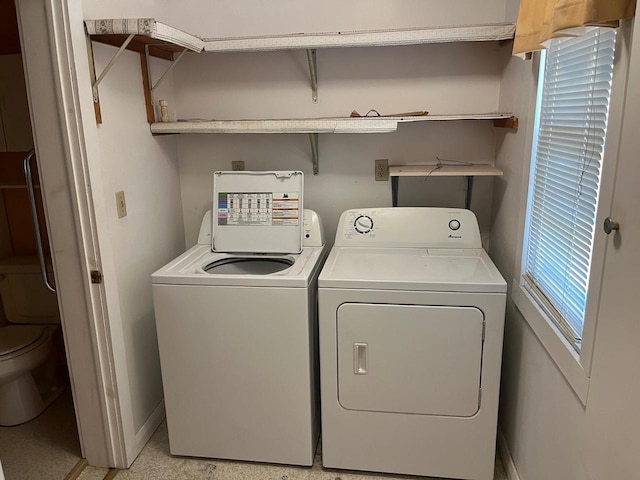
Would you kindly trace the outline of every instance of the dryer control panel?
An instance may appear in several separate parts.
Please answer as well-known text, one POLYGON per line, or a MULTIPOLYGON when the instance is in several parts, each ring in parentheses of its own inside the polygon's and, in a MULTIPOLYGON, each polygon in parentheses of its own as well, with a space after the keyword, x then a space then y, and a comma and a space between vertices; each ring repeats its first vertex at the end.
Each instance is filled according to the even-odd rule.
POLYGON ((335 241, 335 246, 365 246, 391 248, 409 247, 414 248, 448 248, 471 249, 482 248, 478 222, 473 212, 464 209, 419 207, 393 207, 389 208, 355 209, 345 211, 340 218, 335 241))

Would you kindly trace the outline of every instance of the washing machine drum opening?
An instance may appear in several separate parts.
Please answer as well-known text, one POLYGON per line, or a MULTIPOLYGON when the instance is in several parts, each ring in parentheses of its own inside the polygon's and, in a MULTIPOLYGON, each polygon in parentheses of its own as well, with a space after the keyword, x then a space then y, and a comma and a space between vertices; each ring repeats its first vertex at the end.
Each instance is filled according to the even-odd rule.
POLYGON ((291 267, 294 263, 293 259, 283 258, 225 258, 206 265, 203 269, 206 273, 213 274, 238 275, 266 275, 281 272, 291 267))

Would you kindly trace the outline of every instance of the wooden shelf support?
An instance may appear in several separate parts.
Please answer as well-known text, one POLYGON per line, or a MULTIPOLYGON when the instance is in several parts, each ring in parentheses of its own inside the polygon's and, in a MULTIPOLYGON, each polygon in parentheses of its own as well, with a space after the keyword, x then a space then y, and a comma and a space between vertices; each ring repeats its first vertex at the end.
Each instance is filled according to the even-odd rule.
POLYGON ((171 71, 184 56, 189 49, 184 48, 174 60, 170 64, 155 83, 152 82, 150 60, 150 44, 145 44, 144 49, 144 54, 141 53, 143 85, 146 109, 147 111, 147 119, 148 123, 153 123, 156 121, 155 114, 155 108, 153 94, 156 89, 164 80, 169 72, 171 71))
POLYGON ((517 130, 519 126, 519 121, 518 117, 514 117, 503 119, 498 119, 494 120, 494 127, 500 128, 504 128, 517 130))

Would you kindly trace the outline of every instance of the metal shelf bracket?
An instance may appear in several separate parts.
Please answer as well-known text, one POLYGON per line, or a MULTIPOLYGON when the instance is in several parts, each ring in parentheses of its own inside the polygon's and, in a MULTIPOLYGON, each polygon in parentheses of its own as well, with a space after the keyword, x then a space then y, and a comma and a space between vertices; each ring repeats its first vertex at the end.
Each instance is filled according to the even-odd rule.
POLYGON ((98 86, 105 77, 120 56, 135 36, 135 34, 130 34, 117 51, 99 76, 95 79, 95 71, 93 65, 93 57, 91 49, 89 49, 91 74, 92 82, 93 101, 96 103, 98 102, 98 86))
POLYGON ((306 49, 309 68, 312 93, 312 99, 313 103, 318 103, 318 95, 317 72, 317 66, 316 49, 306 49))
MULTIPOLYGON (((187 48, 184 48, 177 57, 171 63, 156 82, 151 88, 151 92, 153 93, 166 77, 166 76, 176 65, 183 57, 188 50, 187 48)), ((148 70, 150 73, 149 57, 150 59, 149 49, 150 45, 146 43, 145 48, 145 54, 148 70)))
POLYGON ((309 133, 309 137, 310 141, 312 157, 313 167, 313 174, 316 175, 319 173, 319 162, 318 139, 318 133, 309 133))

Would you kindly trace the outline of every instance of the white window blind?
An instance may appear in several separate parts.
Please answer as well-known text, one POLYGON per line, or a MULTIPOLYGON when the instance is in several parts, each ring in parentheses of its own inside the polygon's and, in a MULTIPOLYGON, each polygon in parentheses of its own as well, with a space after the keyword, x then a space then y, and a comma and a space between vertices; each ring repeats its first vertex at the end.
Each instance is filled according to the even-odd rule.
POLYGON ((587 293, 601 170, 611 89, 616 32, 612 29, 593 28, 582 37, 554 39, 547 51, 537 121, 536 137, 534 142, 533 172, 527 223, 528 231, 524 274, 525 284, 560 327, 567 338, 579 349, 587 301, 587 293))

